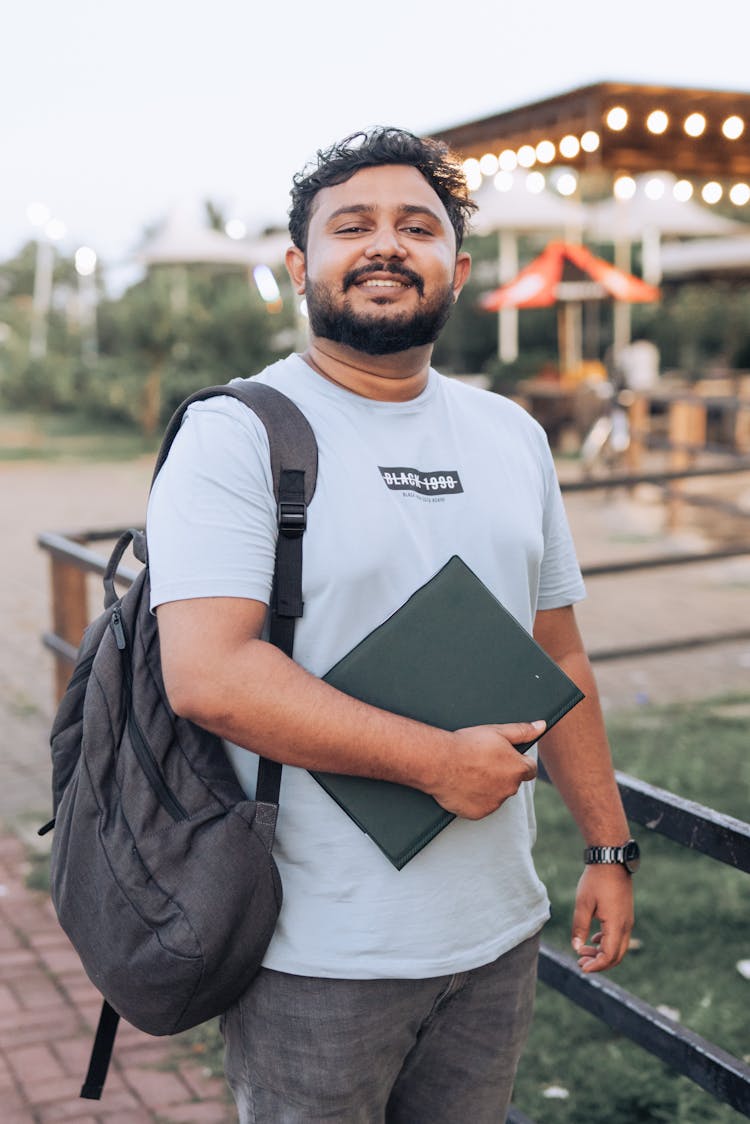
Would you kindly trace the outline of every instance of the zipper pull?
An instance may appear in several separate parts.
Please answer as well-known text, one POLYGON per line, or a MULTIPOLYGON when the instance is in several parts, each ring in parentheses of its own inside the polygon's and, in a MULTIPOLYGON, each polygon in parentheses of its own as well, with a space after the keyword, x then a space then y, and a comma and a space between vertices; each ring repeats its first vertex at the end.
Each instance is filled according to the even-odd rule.
POLYGON ((115 638, 118 649, 123 652, 126 648, 126 639, 119 608, 113 611, 111 618, 111 625, 115 638))

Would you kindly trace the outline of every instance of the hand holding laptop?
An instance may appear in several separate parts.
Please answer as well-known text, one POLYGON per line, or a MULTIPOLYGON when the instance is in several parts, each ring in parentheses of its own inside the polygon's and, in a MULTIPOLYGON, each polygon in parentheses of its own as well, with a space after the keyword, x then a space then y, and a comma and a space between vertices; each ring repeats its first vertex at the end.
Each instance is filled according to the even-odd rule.
POLYGON ((509 797, 517 792, 521 784, 534 779, 537 773, 536 761, 518 752, 516 744, 526 745, 541 736, 546 724, 543 720, 535 723, 513 723, 465 727, 453 733, 451 750, 446 756, 446 760, 435 764, 439 774, 437 784, 429 789, 430 794, 446 811, 470 819, 480 819, 494 811, 509 797))

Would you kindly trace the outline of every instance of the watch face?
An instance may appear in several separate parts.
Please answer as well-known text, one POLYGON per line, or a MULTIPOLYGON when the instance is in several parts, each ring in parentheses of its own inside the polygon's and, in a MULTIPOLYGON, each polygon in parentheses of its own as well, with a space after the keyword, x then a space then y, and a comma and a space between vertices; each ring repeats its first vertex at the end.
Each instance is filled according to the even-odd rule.
POLYGON ((623 848, 623 864, 628 871, 632 874, 638 871, 640 864, 640 849, 638 844, 633 840, 626 842, 623 848))

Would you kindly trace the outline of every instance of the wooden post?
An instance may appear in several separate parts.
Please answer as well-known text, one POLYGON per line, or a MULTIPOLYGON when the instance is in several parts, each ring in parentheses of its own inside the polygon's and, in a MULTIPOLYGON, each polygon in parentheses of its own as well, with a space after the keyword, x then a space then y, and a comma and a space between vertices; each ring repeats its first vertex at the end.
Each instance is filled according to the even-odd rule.
MULTIPOLYGON (((56 636, 74 649, 78 648, 84 631, 89 621, 85 572, 79 567, 63 559, 53 552, 51 556, 51 580, 53 629, 56 636)), ((71 675, 72 668, 68 660, 59 653, 55 653, 55 685, 57 701, 61 699, 71 675)))
MULTIPOLYGON (((707 410, 706 403, 697 398, 682 397, 671 401, 669 408, 668 430, 670 450, 669 459, 669 467, 671 471, 682 471, 691 467, 694 462, 697 451, 705 446, 707 410)), ((675 530, 681 520, 684 506, 681 500, 680 495, 684 488, 684 481, 674 481, 670 490, 667 524, 670 530, 675 530)))
POLYGON ((641 469, 643 454, 649 432, 650 418, 650 403, 648 398, 642 394, 630 392, 632 396, 627 403, 628 424, 630 439, 626 457, 627 469, 632 473, 637 473, 641 469))

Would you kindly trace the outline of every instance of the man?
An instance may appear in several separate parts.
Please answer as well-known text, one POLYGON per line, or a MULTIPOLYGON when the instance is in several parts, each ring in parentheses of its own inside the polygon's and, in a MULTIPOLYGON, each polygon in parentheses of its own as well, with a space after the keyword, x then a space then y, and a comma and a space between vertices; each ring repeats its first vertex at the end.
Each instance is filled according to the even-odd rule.
MULTIPOLYGON (((287 264, 296 292, 306 297, 310 321, 309 349, 270 367, 258 376, 295 400, 311 422, 319 445, 319 474, 304 543, 304 615, 297 627, 294 663, 263 639, 277 533, 266 442, 260 423, 240 404, 221 397, 192 408, 152 494, 149 522, 151 576, 167 688, 173 709, 221 735, 249 795, 254 793, 257 751, 284 763, 276 853, 285 901, 263 968, 247 993, 224 1019, 227 1072, 243 1121, 307 1124, 324 1121, 402 1124, 502 1121, 530 1020, 539 932, 548 915, 547 896, 532 867, 534 750, 523 756, 513 746, 540 737, 542 723, 479 727, 448 733, 365 705, 336 691, 318 678, 458 553, 588 696, 542 742, 545 764, 590 846, 619 848, 628 838, 593 681, 571 607, 584 594, 547 445, 539 426, 511 402, 442 377, 429 368, 432 346, 469 275, 470 259, 460 246, 472 207, 460 168, 442 145, 392 129, 376 129, 319 153, 317 166, 294 179, 287 264), (312 769, 382 778, 422 789, 459 817, 399 872, 309 776, 312 769), (450 469, 462 487, 427 494, 416 485, 423 474, 443 476, 450 469), (409 466, 416 487, 394 487, 391 468, 409 466)), ((593 853, 608 862, 584 867, 573 920, 573 944, 584 972, 609 968, 624 956, 633 916, 629 873, 609 854, 593 853), (586 944, 595 917, 602 929, 586 944)))

